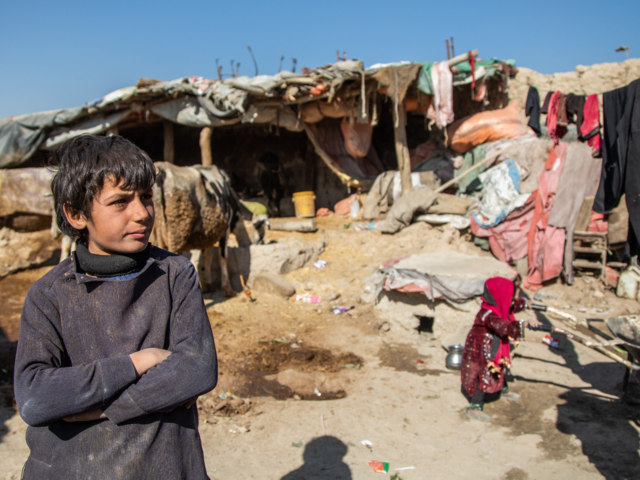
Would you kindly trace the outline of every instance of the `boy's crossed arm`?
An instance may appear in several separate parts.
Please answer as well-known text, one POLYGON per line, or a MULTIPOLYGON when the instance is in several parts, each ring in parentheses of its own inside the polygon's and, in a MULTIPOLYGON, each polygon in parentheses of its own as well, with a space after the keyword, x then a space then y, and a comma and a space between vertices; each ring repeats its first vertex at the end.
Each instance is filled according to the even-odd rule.
MULTIPOLYGON (((150 369, 165 360, 171 353, 170 351, 157 348, 147 348, 129 355, 132 362, 138 378, 150 369)), ((63 418, 63 420, 68 422, 89 421, 107 418, 100 407, 86 412, 71 415, 63 418)))

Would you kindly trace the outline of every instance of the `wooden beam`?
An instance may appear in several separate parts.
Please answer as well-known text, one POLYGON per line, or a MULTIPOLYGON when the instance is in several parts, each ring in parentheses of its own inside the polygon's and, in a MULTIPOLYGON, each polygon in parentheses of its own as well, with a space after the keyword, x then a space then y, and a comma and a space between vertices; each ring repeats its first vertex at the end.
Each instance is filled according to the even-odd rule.
POLYGON ((166 120, 163 122, 164 132, 164 143, 163 158, 165 162, 171 163, 175 163, 175 156, 174 133, 174 123, 166 120))
POLYGON ((398 163, 398 170, 400 171, 402 191, 402 196, 411 191, 411 169, 409 152, 406 134, 406 111, 404 101, 398 103, 397 112, 398 117, 395 122, 394 127, 394 132, 396 152, 398 163))
MULTIPOLYGON (((469 60, 469 52, 462 54, 448 60, 448 64, 451 68, 452 67, 461 63, 469 60)), ((479 52, 477 49, 470 51, 474 58, 478 56, 479 52)))
POLYGON ((201 160, 203 166, 210 166, 213 164, 212 157, 211 139, 213 130, 212 127, 203 127, 200 133, 200 140, 201 160))

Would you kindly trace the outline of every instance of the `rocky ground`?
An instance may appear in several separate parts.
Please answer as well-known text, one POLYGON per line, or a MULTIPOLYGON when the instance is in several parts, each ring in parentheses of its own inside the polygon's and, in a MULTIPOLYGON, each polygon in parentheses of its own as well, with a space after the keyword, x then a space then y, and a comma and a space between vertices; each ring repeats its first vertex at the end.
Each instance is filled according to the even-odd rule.
MULTIPOLYGON (((321 258, 329 263, 325 268, 304 267, 283 275, 298 292, 322 296, 320 304, 300 303, 254 288, 253 301, 243 293, 229 300, 216 293, 204 295, 220 358, 219 387, 199 400, 201 438, 211 479, 378 478, 367 463, 372 460, 390 462, 389 476, 396 474, 404 480, 466 478, 489 479, 640 478, 638 410, 619 401, 625 368, 596 352, 561 338, 559 348, 553 350, 542 343, 543 333, 528 333, 515 352, 513 391, 523 394, 522 402, 495 401, 484 409, 494 419, 490 425, 468 420, 463 414, 467 404, 460 391, 459 374, 445 369, 442 342, 474 317, 478 304, 474 302, 456 310, 444 304, 432 305, 434 325, 417 331, 400 322, 389 321, 395 308, 402 309, 399 297, 386 296, 384 308, 374 306, 372 289, 366 278, 386 260, 421 252, 444 255, 452 251, 487 256, 455 230, 417 224, 392 237, 346 227, 347 219, 320 219, 317 234, 269 233, 268 240, 281 243, 293 239, 302 243, 327 241, 321 258), (333 315, 332 306, 355 306, 343 315, 333 315)), ((0 412, 0 478, 18 478, 28 452, 24 437, 26 426, 17 414, 10 395, 11 361, 7 359, 17 339, 21 301, 31 283, 52 267, 22 271, 0 280, 1 327, 0 351, 5 353, 0 380, 4 400, 0 412)), ((577 279, 573 287, 556 283, 546 287, 538 299, 580 317, 611 316, 639 311, 636 301, 620 300, 593 278, 577 279)))

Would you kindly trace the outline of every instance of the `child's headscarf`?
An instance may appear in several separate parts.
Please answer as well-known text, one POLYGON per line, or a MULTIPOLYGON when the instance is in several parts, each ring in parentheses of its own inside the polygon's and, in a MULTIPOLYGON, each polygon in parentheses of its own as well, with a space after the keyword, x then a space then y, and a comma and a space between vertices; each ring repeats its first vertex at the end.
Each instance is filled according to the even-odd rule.
MULTIPOLYGON (((511 310, 511 306, 515 290, 513 282, 507 278, 499 277, 494 277, 487 280, 485 284, 484 292, 482 296, 482 308, 491 311, 504 320, 511 322, 516 320, 511 310)), ((496 356, 493 360, 495 367, 505 364, 509 368, 511 367, 510 358, 510 347, 508 339, 501 339, 501 343, 498 349, 496 356)))
POLYGON ((515 321, 515 317, 511 312, 511 306, 515 289, 512 281, 502 277, 495 277, 488 279, 485 283, 484 292, 482 296, 482 308, 491 311, 506 321, 515 321))

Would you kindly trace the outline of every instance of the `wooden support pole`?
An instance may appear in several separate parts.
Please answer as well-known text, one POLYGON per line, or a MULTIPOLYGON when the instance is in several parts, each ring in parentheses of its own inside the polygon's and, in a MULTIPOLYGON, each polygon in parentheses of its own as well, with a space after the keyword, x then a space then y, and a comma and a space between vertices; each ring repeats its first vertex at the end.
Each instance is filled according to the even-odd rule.
POLYGON ((200 139, 201 161, 203 166, 209 166, 213 165, 212 156, 211 140, 213 131, 212 127, 203 127, 200 133, 200 139))
POLYGON ((175 159, 174 132, 174 124, 169 121, 163 121, 164 133, 164 144, 163 157, 164 161, 170 163, 174 163, 175 159))
POLYGON ((406 133, 406 112, 404 102, 404 100, 397 105, 397 113, 398 117, 395 122, 394 127, 394 132, 396 152, 398 163, 398 170, 400 171, 402 194, 402 196, 411 191, 411 169, 409 152, 406 133))

